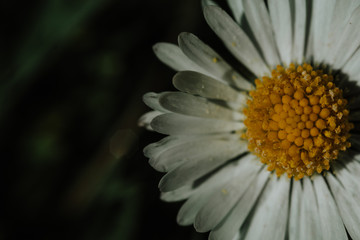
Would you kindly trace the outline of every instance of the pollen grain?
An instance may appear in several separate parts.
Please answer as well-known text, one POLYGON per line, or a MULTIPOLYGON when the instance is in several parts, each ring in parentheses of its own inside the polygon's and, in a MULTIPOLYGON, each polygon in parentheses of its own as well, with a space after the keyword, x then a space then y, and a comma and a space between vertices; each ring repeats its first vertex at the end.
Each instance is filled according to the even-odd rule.
POLYGON ((342 97, 342 90, 335 86, 333 76, 329 74, 324 74, 322 70, 315 70, 310 64, 296 66, 292 64, 287 68, 280 66, 273 70, 270 77, 265 76, 255 80, 256 89, 249 92, 251 99, 247 103, 248 107, 243 110, 246 117, 245 123, 247 130, 243 137, 249 141, 248 148, 259 157, 262 163, 267 164, 268 171, 274 171, 279 176, 286 173, 289 178, 293 177, 296 181, 306 176, 310 176, 315 172, 320 173, 325 170, 329 170, 331 161, 336 160, 340 151, 344 151, 352 145, 347 141, 350 136, 349 131, 355 126, 348 121, 349 112, 347 108, 347 100, 342 97))

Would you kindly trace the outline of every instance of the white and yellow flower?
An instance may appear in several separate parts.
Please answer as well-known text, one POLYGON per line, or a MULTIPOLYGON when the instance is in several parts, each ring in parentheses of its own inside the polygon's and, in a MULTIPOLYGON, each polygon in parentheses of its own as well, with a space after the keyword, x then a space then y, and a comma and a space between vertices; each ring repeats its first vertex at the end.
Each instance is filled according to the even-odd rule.
POLYGON ((217 6, 214 1, 203 1, 205 18, 209 25, 236 59, 254 76, 244 78, 242 67, 230 65, 215 51, 191 33, 180 33, 178 46, 166 43, 155 44, 154 49, 159 59, 178 72, 172 80, 179 92, 147 93, 144 97, 145 103, 154 110, 144 115, 140 120, 140 125, 169 136, 146 147, 144 152, 153 168, 167 174, 160 181, 161 198, 166 201, 186 201, 179 211, 177 220, 180 225, 193 225, 198 232, 210 232, 209 239, 349 239, 360 239, 360 148, 358 122, 360 118, 359 84, 360 80, 360 0, 228 0, 233 18, 217 6))

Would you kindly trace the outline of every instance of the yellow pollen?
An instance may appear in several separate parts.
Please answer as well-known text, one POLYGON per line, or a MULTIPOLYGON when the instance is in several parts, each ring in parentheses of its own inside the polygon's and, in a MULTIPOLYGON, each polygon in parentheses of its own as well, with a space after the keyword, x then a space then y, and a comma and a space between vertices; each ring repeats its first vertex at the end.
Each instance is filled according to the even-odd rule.
POLYGON ((244 122, 247 127, 244 137, 249 141, 248 148, 259 157, 262 163, 267 164, 268 171, 274 171, 279 176, 286 173, 289 178, 293 177, 297 180, 315 173, 319 173, 330 168, 331 161, 336 160, 340 151, 344 151, 352 145, 347 141, 350 136, 349 131, 355 126, 348 121, 349 112, 347 108, 347 100, 342 98, 342 91, 334 85, 332 74, 324 74, 322 70, 317 70, 307 63, 296 67, 293 63, 286 69, 280 65, 272 71, 271 77, 264 77, 255 80, 256 90, 250 91, 251 100, 248 101, 248 107, 243 111, 247 118, 244 122))

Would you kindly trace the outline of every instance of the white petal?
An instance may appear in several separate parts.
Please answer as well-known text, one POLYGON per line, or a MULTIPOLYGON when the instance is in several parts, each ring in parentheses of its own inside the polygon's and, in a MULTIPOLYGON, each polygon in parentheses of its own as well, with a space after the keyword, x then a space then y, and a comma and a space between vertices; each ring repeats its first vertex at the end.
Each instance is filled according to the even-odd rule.
POLYGON ((320 223, 321 219, 319 214, 318 207, 314 190, 313 185, 311 181, 307 176, 303 180, 303 193, 300 197, 302 200, 300 219, 299 239, 322 239, 322 233, 320 223))
POLYGON ((186 199, 190 197, 194 191, 194 186, 193 188, 192 184, 188 184, 190 185, 186 185, 173 191, 166 192, 162 192, 160 197, 161 199, 162 200, 168 202, 173 202, 180 201, 186 199))
POLYGON ((212 175, 207 179, 199 186, 194 189, 192 194, 188 201, 182 206, 178 214, 177 218, 179 225, 188 225, 194 222, 196 215, 206 202, 211 201, 210 195, 217 191, 221 191, 222 185, 226 182, 230 180, 237 175, 240 169, 247 166, 254 158, 254 156, 249 154, 237 161, 231 163, 223 167, 212 175))
POLYGON ((246 235, 245 239, 251 240, 256 239, 284 239, 288 220, 288 207, 290 187, 290 182, 287 178, 283 176, 278 179, 274 179, 274 177, 269 181, 264 193, 260 197, 259 203, 255 206, 255 211, 253 216, 251 220, 250 226, 246 235))
POLYGON ((232 144, 233 141, 238 141, 239 136, 237 136, 237 139, 232 139, 231 136, 225 136, 222 134, 215 135, 205 136, 201 138, 192 138, 184 137, 180 139, 172 139, 165 142, 165 144, 154 146, 155 147, 149 146, 146 148, 147 152, 150 152, 154 155, 149 159, 149 164, 155 169, 162 172, 166 172, 171 170, 178 166, 186 161, 192 160, 193 156, 199 155, 199 149, 205 149, 208 147, 207 144, 212 143, 215 139, 228 142, 228 144, 232 144), (156 156, 155 153, 159 153, 156 156))
POLYGON ((223 133, 221 134, 205 135, 183 136, 168 136, 164 138, 157 142, 149 144, 149 145, 144 148, 144 155, 149 158, 152 158, 157 157, 163 152, 171 148, 182 144, 191 141, 200 141, 203 139, 225 139, 234 140, 240 137, 237 134, 223 133))
POLYGON ((172 113, 168 113, 159 116, 154 119, 151 123, 151 127, 157 132, 169 135, 190 135, 207 134, 214 133, 229 132, 244 129, 244 124, 240 122, 233 122, 221 120, 213 119, 208 119, 188 116, 172 113))
POLYGON ((160 105, 159 100, 160 96, 167 92, 159 93, 149 92, 143 95, 143 100, 146 105, 155 110, 165 113, 169 112, 160 105))
POLYGON ((359 46, 360 42, 360 8, 359 6, 352 14, 343 31, 341 34, 341 37, 337 43, 333 51, 330 61, 333 62, 333 69, 339 69, 343 67, 343 66, 354 53, 359 46))
POLYGON ((227 0, 229 6, 233 14, 235 20, 239 23, 241 22, 241 18, 243 14, 244 10, 243 8, 242 1, 236 0, 227 0))
POLYGON ((246 142, 242 141, 227 141, 219 139, 214 140, 203 141, 203 145, 195 146, 189 149, 187 153, 183 154, 189 159, 183 163, 183 164, 167 173, 161 180, 159 184, 160 190, 164 192, 171 191, 189 183, 203 176, 209 172, 215 169, 229 160, 247 151, 247 147, 246 142))
POLYGON ((196 217, 194 225, 195 229, 199 232, 205 232, 209 231, 215 227, 229 212, 239 200, 257 176, 261 166, 254 164, 249 164, 249 165, 242 167, 238 175, 233 178, 221 187, 218 191, 211 195, 211 199, 200 211, 196 217))
POLYGON ((144 151, 144 155, 149 158, 157 157, 164 151, 168 149, 188 141, 191 140, 196 139, 196 137, 194 138, 190 138, 183 136, 170 136, 166 137, 157 142, 153 143, 150 144, 145 147, 143 151, 144 151))
POLYGON ((202 184, 197 187, 197 191, 208 191, 208 189, 211 189, 215 186, 220 186, 231 179, 242 171, 243 168, 252 164, 254 164, 254 161, 258 161, 257 157, 251 154, 248 154, 243 156, 237 160, 228 164, 227 164, 216 172, 204 182, 202 184))
POLYGON ((269 176, 269 171, 264 169, 260 172, 247 190, 242 198, 238 202, 234 208, 229 214, 210 234, 209 239, 214 240, 218 240, 231 239, 238 233, 240 228, 244 222, 253 206, 257 200, 260 194, 268 180, 269 176))
POLYGON ((360 60, 360 50, 358 49, 355 53, 347 62, 341 70, 349 76, 349 80, 355 80, 358 84, 360 81, 360 70, 359 66, 360 60))
MULTIPOLYGON (((305 60, 307 62, 312 62, 313 60, 314 52, 317 50, 314 47, 314 37, 313 28, 314 28, 312 24, 310 24, 308 35, 309 35, 307 39, 305 50, 305 59, 302 60, 305 60)), ((302 63, 303 61, 299 62, 302 63)))
POLYGON ((138 125, 141 127, 145 127, 148 130, 153 130, 150 125, 150 122, 156 117, 164 113, 157 111, 151 111, 144 114, 140 117, 138 121, 138 125))
POLYGON ((350 161, 346 163, 346 166, 341 165, 335 161, 332 166, 334 169, 334 173, 338 180, 339 179, 346 190, 350 193, 353 198, 360 202, 360 187, 358 183, 359 181, 360 166, 359 162, 358 162, 353 159, 350 160, 350 161))
POLYGON ((280 59, 278 55, 271 23, 269 14, 266 7, 264 0, 243 0, 244 13, 248 21, 254 35, 257 41, 261 48, 263 54, 266 61, 272 68, 279 64, 280 64, 280 59))
POLYGON ((300 236, 300 214, 302 210, 301 206, 302 201, 301 201, 303 193, 302 194, 302 189, 300 181, 294 181, 293 179, 292 185, 292 189, 290 206, 289 221, 289 239, 292 240, 296 240, 301 239, 300 236))
POLYGON ((197 192, 192 196, 183 204, 178 213, 177 217, 177 221, 179 225, 184 226, 191 225, 194 221, 197 214, 204 204, 208 201, 209 201, 209 197, 211 196, 213 190, 208 190, 210 191, 202 192, 197 192))
MULTIPOLYGON (((344 163, 349 172, 351 172, 350 177, 353 178, 357 183, 360 179, 360 157, 359 152, 352 149, 348 149, 346 153, 349 153, 349 156, 342 156, 342 161, 344 161, 344 163)), ((359 193, 360 195, 360 192, 359 193)))
POLYGON ((248 97, 246 93, 242 92, 240 93, 232 88, 228 85, 224 83, 210 77, 197 72, 184 71, 176 74, 173 79, 173 83, 175 87, 181 91, 195 95, 197 95, 208 98, 220 100, 228 102, 232 102, 246 104, 248 97))
POLYGON ((327 38, 324 36, 328 36, 328 35, 333 14, 336 0, 319 0, 313 1, 312 12, 312 16, 311 20, 313 35, 314 53, 313 51, 315 63, 321 63, 325 60, 326 52, 325 53, 326 47, 325 49, 327 38))
POLYGON ((227 181, 229 181, 232 177, 236 175, 240 168, 242 168, 251 162, 254 156, 249 153, 241 158, 224 166, 210 176, 204 181, 200 184, 195 184, 192 182, 188 184, 173 191, 165 192, 161 193, 161 198, 166 201, 176 201, 183 200, 187 198, 195 193, 201 193, 211 191, 215 188, 222 185, 227 181))
POLYGON ((335 240, 348 239, 346 234, 345 229, 338 211, 337 207, 333 198, 322 176, 314 176, 314 184, 317 201, 318 209, 319 209, 320 223, 323 239, 329 239, 329 240, 333 239, 335 240))
POLYGON ((153 50, 156 56, 165 64, 173 69, 177 71, 189 70, 203 72, 207 72, 204 70, 186 56, 177 45, 172 44, 168 43, 158 43, 153 46, 153 50))
POLYGON ((345 226, 348 232, 353 239, 360 239, 360 230, 359 226, 360 220, 360 209, 359 202, 355 201, 355 200, 348 191, 345 190, 335 178, 332 174, 327 174, 326 179, 327 179, 331 189, 337 205, 341 216, 345 226))
POLYGON ((292 22, 290 8, 290 0, 269 0, 268 2, 269 10, 272 26, 274 26, 275 39, 282 63, 286 65, 289 65, 292 59, 292 22))
POLYGON ((208 24, 224 43, 225 45, 235 57, 257 76, 260 77, 270 73, 269 69, 264 62, 258 52, 249 38, 244 32, 231 18, 228 14, 221 9, 217 7, 212 6, 204 8, 204 12, 205 18, 208 24))
MULTIPOLYGON (((353 154, 354 152, 357 153, 353 155, 354 159, 358 161, 360 161, 360 156, 358 151, 351 149, 348 150, 352 150, 353 154)), ((345 163, 348 164, 349 164, 349 162, 345 163)))
POLYGON ((244 114, 229 109, 216 104, 209 101, 205 98, 201 97, 197 97, 186 93, 178 92, 173 92, 162 95, 159 100, 161 106, 169 111, 186 115, 198 117, 211 118, 227 120, 244 120, 245 118, 244 114))
POLYGON ((331 19, 331 21, 330 30, 327 39, 327 43, 325 44, 325 48, 326 54, 327 52, 330 57, 333 52, 333 49, 336 44, 340 39, 342 36, 342 32, 344 28, 349 20, 353 11, 360 5, 360 1, 356 0, 336 0, 334 11, 334 13, 331 19))
POLYGON ((307 1, 305 0, 296 0, 298 1, 294 1, 295 9, 294 14, 295 12, 295 20, 293 32, 294 36, 293 43, 293 58, 296 63, 300 64, 304 61, 305 47, 306 25, 306 17, 307 1))
POLYGON ((234 237, 234 238, 231 239, 233 240, 241 240, 241 234, 239 230, 234 237))
POLYGON ((207 6, 211 6, 212 5, 217 6, 219 5, 215 2, 217 1, 211 0, 202 0, 201 3, 203 8, 207 6))
POLYGON ((246 80, 238 73, 217 53, 207 45, 194 35, 190 33, 181 33, 178 38, 179 45, 182 50, 189 58, 195 62, 204 69, 214 76, 219 79, 227 82, 241 89, 248 90, 252 90, 254 87, 250 82, 246 80))

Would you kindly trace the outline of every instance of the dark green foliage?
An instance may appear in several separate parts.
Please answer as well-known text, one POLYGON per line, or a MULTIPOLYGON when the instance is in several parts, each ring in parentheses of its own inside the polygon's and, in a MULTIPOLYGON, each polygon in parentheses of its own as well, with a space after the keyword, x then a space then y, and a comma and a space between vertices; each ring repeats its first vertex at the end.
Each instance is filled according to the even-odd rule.
POLYGON ((0 57, 0 121, 2 168, 2 202, 0 239, 199 239, 205 239, 207 235, 195 233, 192 227, 179 227, 176 223, 176 216, 180 203, 169 204, 160 201, 157 184, 162 174, 151 169, 142 153, 143 147, 152 142, 159 140, 162 136, 137 127, 137 119, 149 109, 142 103, 142 95, 149 91, 157 92, 171 89, 171 78, 174 73, 158 61, 152 51, 152 45, 160 41, 176 42, 177 34, 183 31, 190 31, 214 39, 213 34, 203 20, 199 2, 190 0, 182 1, 172 1, 74 0, 70 1, 50 0, 30 1, 3 1, 0 5, 1 20, 0 57))

